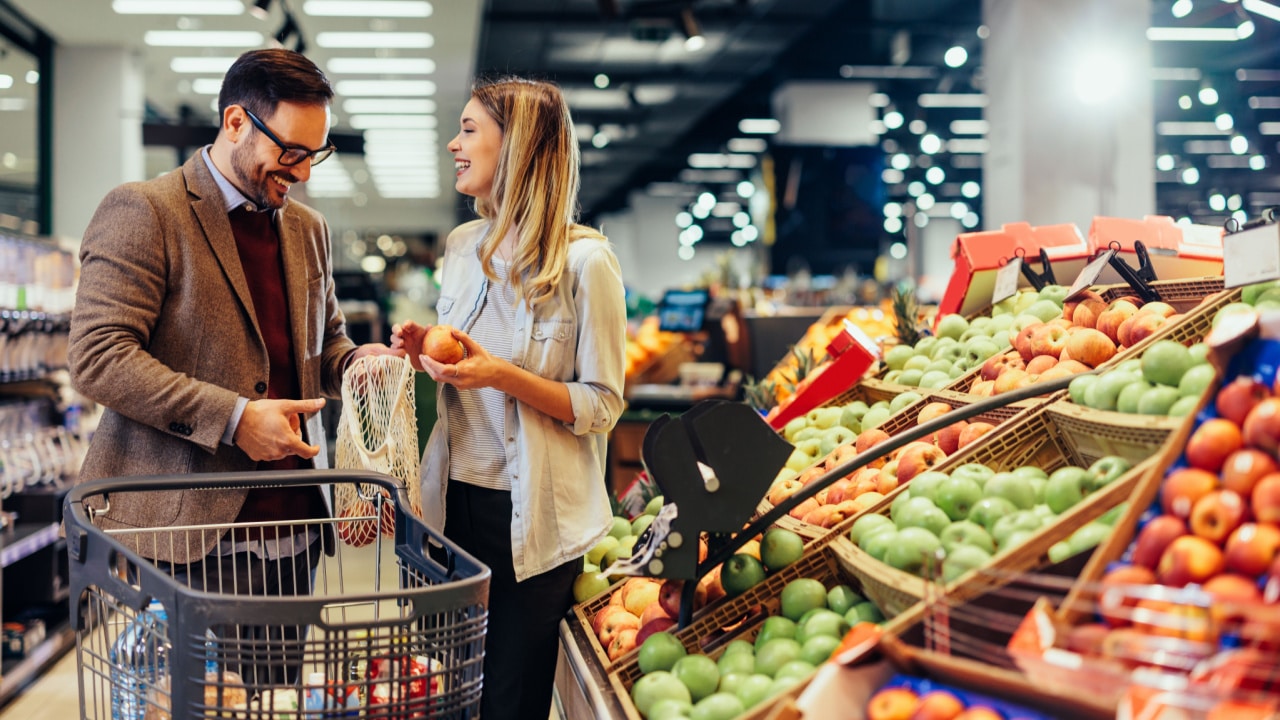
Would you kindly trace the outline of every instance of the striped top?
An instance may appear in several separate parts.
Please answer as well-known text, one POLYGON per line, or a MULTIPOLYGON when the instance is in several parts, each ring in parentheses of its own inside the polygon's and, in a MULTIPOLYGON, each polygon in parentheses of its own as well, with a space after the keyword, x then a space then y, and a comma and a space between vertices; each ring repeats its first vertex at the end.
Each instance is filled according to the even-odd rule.
MULTIPOLYGON (((490 387, 464 391, 446 383, 444 391, 449 417, 450 479, 494 490, 512 490, 508 471, 504 404, 508 399, 507 393, 490 387)), ((492 261, 498 281, 490 281, 479 313, 468 334, 493 357, 510 362, 512 355, 513 336, 515 332, 515 293, 507 281, 508 265, 495 256, 492 261)))

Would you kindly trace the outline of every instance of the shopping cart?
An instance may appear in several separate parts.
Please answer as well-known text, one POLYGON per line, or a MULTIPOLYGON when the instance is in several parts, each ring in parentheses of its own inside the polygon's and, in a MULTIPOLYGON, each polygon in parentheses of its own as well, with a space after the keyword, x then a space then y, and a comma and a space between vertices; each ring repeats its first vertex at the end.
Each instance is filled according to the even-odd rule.
POLYGON ((479 717, 490 570, 407 512, 408 500, 401 483, 384 475, 346 471, 293 471, 112 479, 79 485, 70 492, 64 507, 76 634, 82 718, 129 720, 208 717, 270 720, 353 717, 394 720, 479 717), (187 503, 213 498, 228 488, 317 487, 356 483, 375 511, 365 516, 298 522, 104 530, 100 525, 113 493, 184 490, 187 503), (247 542, 268 559, 244 564, 234 581, 214 582, 207 557, 180 566, 147 558, 174 557, 175 548, 200 547, 218 537, 222 563, 238 563, 247 542), (311 592, 282 597, 260 590, 261 580, 312 577, 311 592), (394 544, 377 532, 359 533, 361 522, 394 529, 394 544), (341 538, 377 537, 368 547, 350 547, 341 538))

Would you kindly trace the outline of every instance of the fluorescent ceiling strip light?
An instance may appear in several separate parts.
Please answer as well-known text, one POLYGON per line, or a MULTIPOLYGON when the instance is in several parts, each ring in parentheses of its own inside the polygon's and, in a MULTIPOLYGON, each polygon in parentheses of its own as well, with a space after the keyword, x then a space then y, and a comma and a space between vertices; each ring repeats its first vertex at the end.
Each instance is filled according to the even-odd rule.
POLYGON ((1263 122, 1259 124, 1259 132, 1264 135, 1280 135, 1280 122, 1263 122))
POLYGON ((726 155, 717 153, 693 153, 688 156, 687 162, 690 167, 699 168, 723 168, 727 167, 727 160, 726 155))
POLYGON ((177 73, 224 74, 235 61, 236 57, 175 57, 170 60, 170 70, 177 73))
POLYGON ((856 65, 843 65, 839 70, 841 77, 848 79, 856 78, 865 79, 931 79, 936 77, 939 71, 935 68, 920 66, 878 66, 856 65))
POLYGON ((348 0, 307 0, 303 5, 303 12, 310 16, 341 17, 425 18, 432 16, 433 8, 431 3, 424 0, 363 0, 359 2, 348 0))
POLYGON ((433 74, 436 69, 436 62, 430 58, 363 58, 350 57, 330 59, 326 64, 329 74, 433 74))
POLYGON ((368 114, 426 114, 435 113, 437 108, 435 101, 429 99, 359 98, 345 100, 342 104, 343 111, 349 115, 368 114))
POLYGON ((1274 96, 1253 96, 1248 99, 1248 104, 1251 109, 1260 110, 1265 109, 1269 110, 1280 109, 1280 97, 1274 96))
POLYGON ((1257 14, 1275 21, 1280 21, 1280 6, 1261 0, 1242 0, 1242 8, 1247 11, 1257 14))
MULTIPOLYGON (((953 154, 982 154, 988 152, 990 148, 990 142, 983 138, 954 138, 946 142, 946 151, 953 154)), ((958 167, 961 166, 957 163, 952 163, 958 167)))
POLYGON ((1162 67, 1153 67, 1151 70, 1151 79, 1158 81, 1199 81, 1202 76, 1202 72, 1196 68, 1162 67))
POLYGON ((322 32, 317 34, 315 39, 317 46, 325 48, 385 48, 408 49, 425 49, 433 47, 434 39, 430 33, 422 32, 322 32))
POLYGON ((988 97, 984 94, 974 93, 962 94, 930 93, 920 94, 917 100, 920 107, 931 108, 982 108, 988 106, 988 97))
POLYGON ((265 40, 263 34, 255 31, 165 31, 155 30, 144 33, 144 44, 156 47, 227 47, 250 48, 261 46, 265 40))
POLYGON ((767 141, 761 138, 733 138, 728 141, 727 145, 727 149, 732 152, 739 153, 756 153, 765 152, 768 148, 767 141))
POLYGON ((113 0, 111 9, 119 15, 136 15, 241 15, 246 11, 242 0, 113 0))
POLYGON ((1240 39, 1239 31, 1236 27, 1224 28, 1191 28, 1169 27, 1149 27, 1146 32, 1147 40, 1154 41, 1233 42, 1240 39))
POLYGON ((417 199, 421 198, 432 199, 439 197, 439 192, 420 192, 410 191, 406 192, 392 191, 384 191, 380 190, 379 193, 384 199, 417 199))
POLYGON ((364 132, 365 147, 389 145, 419 145, 434 144, 438 138, 437 132, 433 130, 374 129, 364 132))
POLYGON ((1262 69, 1246 69, 1242 68, 1237 70, 1235 74, 1238 81, 1245 82, 1249 81, 1260 82, 1280 82, 1280 70, 1262 69))
POLYGON ((347 122, 352 128, 361 130, 377 128, 417 128, 428 129, 437 127, 438 119, 433 115, 422 114, 410 115, 383 115, 373 114, 367 115, 361 114, 348 117, 347 122))
POLYGON ((1219 129, 1214 122, 1193 122, 1167 121, 1158 123, 1156 129, 1158 134, 1163 135, 1226 135, 1230 131, 1219 129))
POLYGON ((745 134, 775 134, 780 131, 781 127, 780 121, 770 118, 765 118, 755 119, 747 118, 739 121, 738 130, 745 134))
POLYGON ((985 120, 955 120, 950 123, 950 130, 952 134, 959 135, 983 135, 989 132, 989 122, 985 120))
POLYGON ((28 101, 23 98, 0 98, 0 111, 21 111, 27 109, 28 105, 28 101))
POLYGON ((1207 159, 1207 164, 1209 168, 1216 169, 1248 169, 1250 160, 1247 155, 1210 155, 1207 159))
POLYGON ((1200 154, 1204 155, 1223 154, 1231 154, 1230 142, 1226 140, 1191 140, 1184 143, 1184 151, 1188 154, 1200 154))
POLYGON ((435 95, 437 88, 436 84, 429 80, 343 80, 336 84, 335 91, 339 96, 348 97, 421 97, 435 95))
POLYGON ((219 95, 222 83, 222 78, 198 78, 191 81, 191 90, 194 94, 203 95, 219 95))

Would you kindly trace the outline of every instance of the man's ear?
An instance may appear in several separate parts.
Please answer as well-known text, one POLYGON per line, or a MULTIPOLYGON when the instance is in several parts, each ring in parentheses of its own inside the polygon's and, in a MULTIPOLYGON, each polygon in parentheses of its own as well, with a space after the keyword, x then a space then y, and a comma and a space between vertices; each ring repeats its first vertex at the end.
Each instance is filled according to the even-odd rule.
POLYGON ((224 111, 222 117, 221 130, 232 142, 236 142, 245 131, 250 123, 249 119, 244 110, 240 105, 233 104, 228 106, 224 111))

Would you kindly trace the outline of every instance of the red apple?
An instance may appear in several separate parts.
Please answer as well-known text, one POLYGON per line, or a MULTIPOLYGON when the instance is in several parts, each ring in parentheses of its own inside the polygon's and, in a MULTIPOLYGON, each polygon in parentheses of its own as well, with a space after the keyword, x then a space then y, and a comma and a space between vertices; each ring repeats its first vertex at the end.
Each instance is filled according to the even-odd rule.
POLYGON ((963 448, 995 429, 995 426, 989 423, 977 421, 979 422, 970 422, 968 426, 962 431, 959 441, 959 448, 963 448))
POLYGON ((1163 584, 1180 587, 1190 583, 1202 584, 1210 578, 1222 572, 1225 564, 1222 552, 1216 544, 1202 537, 1194 535, 1184 535, 1174 540, 1165 551, 1157 568, 1157 578, 1163 584))
POLYGON ((1265 453, 1251 448, 1243 448, 1234 452, 1226 458, 1220 472, 1221 484, 1223 488, 1237 492, 1243 497, 1250 497, 1254 486, 1263 477, 1280 469, 1272 458, 1265 453))
POLYGON ((918 703, 918 695, 912 690, 905 687, 893 687, 891 688, 882 688, 868 699, 866 707, 866 716, 868 720, 909 720, 918 703))
POLYGON ((677 579, 667 579, 662 582, 659 592, 658 602, 660 606, 665 612, 668 617, 674 618, 679 616, 681 599, 684 581, 677 579))
POLYGON ((650 622, 657 619, 671 619, 676 616, 668 613, 660 602, 654 602, 645 608, 639 617, 641 628, 645 627, 650 622))
POLYGON ((625 581, 622 587, 623 606, 639 619, 647 607, 658 603, 661 581, 647 577, 632 577, 625 581))
POLYGON ((1138 309, 1137 314, 1150 314, 1165 317, 1169 317, 1178 313, 1175 307, 1163 302, 1158 301, 1146 303, 1138 309))
MULTIPOLYGON (((1070 358, 1064 359, 1060 358, 1058 363, 1051 368, 1040 375, 1039 380, 1043 382, 1059 378, 1066 377, 1091 370, 1089 366, 1070 358)), ((1064 350, 1064 355, 1069 354, 1064 350)))
POLYGON ((1157 567, 1161 557, 1168 546, 1175 538, 1188 534, 1189 530, 1183 520, 1173 515, 1166 514, 1157 516, 1146 523, 1139 532, 1135 541, 1131 559, 1137 565, 1153 570, 1157 567))
POLYGON ((1280 524, 1280 473, 1272 473, 1260 479, 1255 485, 1252 492, 1250 505, 1256 521, 1275 524, 1280 524))
POLYGON ((1213 603, 1210 610, 1210 614, 1220 627, 1230 624, 1237 626, 1248 618, 1250 609, 1261 602, 1262 596, 1255 579, 1227 572, 1215 576, 1203 584, 1202 589, 1213 597, 1213 603))
MULTIPOLYGON (((858 454, 864 453, 890 438, 887 432, 878 428, 870 428, 862 431, 857 437, 855 441, 855 448, 858 454)), ((877 467, 882 466, 887 458, 880 457, 870 463, 877 467)))
POLYGON ((628 629, 638 630, 640 626, 639 618, 620 606, 609 605, 601 609, 593 623, 593 628, 601 645, 607 648, 620 631, 628 629))
POLYGON ((1215 407, 1219 416, 1242 426, 1250 411, 1260 402, 1273 395, 1266 385, 1249 376, 1240 376, 1221 386, 1215 398, 1215 407))
POLYGON ((946 459, 947 455, 942 449, 931 445, 923 445, 925 446, 912 448, 899 457, 896 477, 899 485, 907 482, 912 478, 921 473, 931 469, 946 459))
POLYGON ((946 414, 953 410, 952 406, 947 402, 928 402, 919 412, 917 416, 917 425, 921 425, 929 421, 946 414))
POLYGON ((926 693, 919 698, 917 706, 908 720, 953 720, 965 710, 965 704, 952 693, 945 690, 934 690, 926 693))
POLYGON ((1030 375, 1024 370, 1020 370, 1011 368, 1004 371, 995 382, 993 390, 995 394, 1007 392, 1026 386, 1032 382, 1030 375))
POLYGON ((1065 328, 1052 324, 1047 324, 1039 327, 1032 333, 1030 346, 1033 355, 1051 355, 1056 358, 1060 356, 1061 352, 1066 346, 1068 335, 1065 328))
POLYGON ((804 487, 804 484, 798 481, 798 478, 785 478, 771 486, 766 497, 770 504, 777 505, 781 503, 787 498, 804 487))
POLYGON ((994 393, 994 381, 988 380, 983 380, 974 383, 970 389, 969 394, 981 397, 991 397, 994 393))
POLYGON ((651 635, 657 632, 665 632, 675 629, 677 622, 669 617, 661 617, 653 620, 641 626, 635 637, 635 646, 642 646, 645 640, 651 635))
POLYGON ((1162 507, 1165 513, 1182 518, 1188 518, 1196 501, 1218 487, 1218 477, 1212 473, 1198 468, 1180 468, 1170 473, 1164 480, 1160 490, 1162 507))
POLYGON ((1038 355, 1025 365, 1025 370, 1029 375, 1037 376, 1058 364, 1058 359, 1051 355, 1038 355))
POLYGON ((968 427, 969 423, 962 420, 951 424, 934 434, 934 441, 939 448, 945 453, 949 455, 957 451, 959 447, 960 438, 964 430, 968 427))
POLYGON ((1197 500, 1193 507, 1188 525, 1194 534, 1220 545, 1242 524, 1246 518, 1248 511, 1245 501, 1239 494, 1229 490, 1214 490, 1197 500))
POLYGON ((1267 523, 1245 523, 1235 530, 1227 540, 1224 555, 1227 570, 1249 577, 1258 577, 1267 571, 1280 555, 1280 527, 1267 523))
POLYGON ((636 647, 636 639, 640 628, 627 628, 620 631, 613 636, 607 646, 607 652, 608 658, 612 661, 621 658, 636 647))
POLYGON ((1250 446, 1275 456, 1280 445, 1280 398, 1271 397, 1259 401, 1248 413, 1242 426, 1244 443, 1250 446))
POLYGON ((1031 337, 1039 328, 1044 326, 1044 323, 1033 323, 1026 326, 1014 336, 1011 344, 1024 362, 1029 362, 1036 354, 1033 350, 1031 344, 1031 337))
POLYGON ((855 443, 846 443, 836 447, 828 456, 825 462, 825 470, 829 470, 838 466, 849 460, 857 454, 855 443))
MULTIPOLYGON (((1228 420, 1220 418, 1212 418, 1202 423, 1189 437, 1185 451, 1187 461, 1191 466, 1215 473, 1219 471, 1228 456, 1243 446, 1244 440, 1239 426, 1228 420)), ((1276 420, 1280 423, 1280 415, 1276 420)))
POLYGON ((1026 363, 1022 355, 1016 352, 1009 352, 995 355, 986 360, 981 367, 980 376, 984 381, 995 381, 1006 368, 1025 369, 1026 363))
MULTIPOLYGON (((847 477, 836 480, 827 488, 825 501, 829 503, 837 503, 846 498, 852 497, 852 493, 855 483, 851 477, 847 477)), ((867 469, 861 467, 859 471, 867 469)))
POLYGON ((1155 334, 1170 322, 1168 318, 1154 313, 1146 314, 1140 312, 1132 318, 1128 336, 1130 345, 1136 345, 1155 334))
POLYGON ((822 507, 815 497, 809 497, 802 501, 791 510, 788 515, 798 520, 802 520, 809 513, 821 507, 822 507))
POLYGON ((1142 586, 1154 584, 1157 578, 1151 569, 1138 565, 1127 565, 1118 567, 1106 573, 1099 582, 1097 605, 1099 614, 1106 624, 1112 627, 1120 627, 1130 624, 1132 609, 1137 601, 1137 594, 1132 590, 1133 586, 1142 586))

